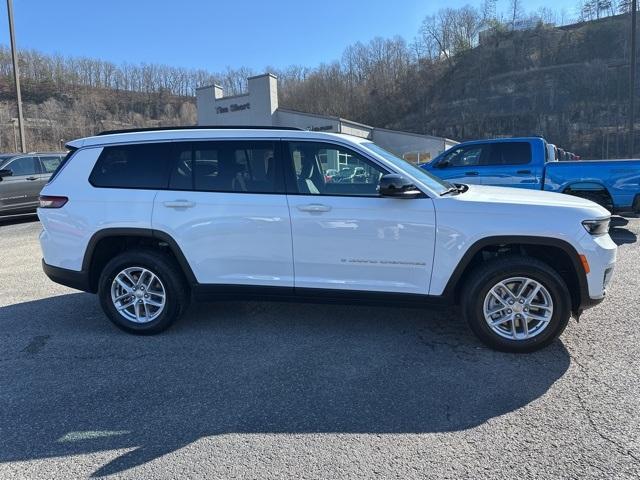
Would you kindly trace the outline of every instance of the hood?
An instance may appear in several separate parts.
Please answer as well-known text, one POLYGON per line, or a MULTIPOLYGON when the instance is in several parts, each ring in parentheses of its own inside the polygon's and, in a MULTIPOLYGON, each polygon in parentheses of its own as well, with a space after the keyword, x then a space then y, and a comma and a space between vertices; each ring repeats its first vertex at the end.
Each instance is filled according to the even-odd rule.
POLYGON ((553 207, 565 209, 571 209, 582 210, 589 218, 597 218, 610 216, 610 212, 601 206, 589 200, 570 195, 544 191, 509 187, 499 187, 476 185, 469 185, 468 191, 457 196, 459 200, 489 204, 522 205, 537 207, 553 207))

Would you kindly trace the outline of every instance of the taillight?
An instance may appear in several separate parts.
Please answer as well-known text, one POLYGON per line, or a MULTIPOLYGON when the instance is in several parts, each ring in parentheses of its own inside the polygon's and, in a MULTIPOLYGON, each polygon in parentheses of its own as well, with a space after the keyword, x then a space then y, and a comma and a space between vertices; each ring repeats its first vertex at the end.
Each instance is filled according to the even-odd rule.
POLYGON ((69 198, 62 196, 39 196, 39 204, 40 208, 59 208, 66 204, 69 198))

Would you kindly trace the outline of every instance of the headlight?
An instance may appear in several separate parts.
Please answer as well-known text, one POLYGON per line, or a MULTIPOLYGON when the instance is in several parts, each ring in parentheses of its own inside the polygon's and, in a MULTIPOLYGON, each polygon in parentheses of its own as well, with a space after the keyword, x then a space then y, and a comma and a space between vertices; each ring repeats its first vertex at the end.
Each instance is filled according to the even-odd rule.
POLYGON ((610 218, 603 219, 591 220, 586 220, 581 223, 589 233, 594 236, 604 235, 609 232, 609 228, 610 218))

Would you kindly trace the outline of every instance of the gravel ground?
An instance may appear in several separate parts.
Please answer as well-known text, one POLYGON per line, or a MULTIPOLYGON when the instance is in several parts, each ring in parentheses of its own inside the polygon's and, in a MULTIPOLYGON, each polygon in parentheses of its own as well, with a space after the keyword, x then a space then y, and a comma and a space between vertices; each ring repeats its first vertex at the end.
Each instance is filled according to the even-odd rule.
POLYGON ((108 475, 120 478, 454 478, 638 478, 640 474, 640 244, 640 219, 618 219, 613 235, 620 246, 618 267, 606 301, 584 314, 579 323, 572 321, 560 341, 541 352, 529 355, 502 354, 486 349, 465 329, 456 309, 421 310, 276 303, 218 303, 195 305, 180 323, 160 337, 134 337, 118 331, 102 315, 96 297, 51 283, 41 271, 37 221, 0 223, 0 479, 77 478, 108 475))

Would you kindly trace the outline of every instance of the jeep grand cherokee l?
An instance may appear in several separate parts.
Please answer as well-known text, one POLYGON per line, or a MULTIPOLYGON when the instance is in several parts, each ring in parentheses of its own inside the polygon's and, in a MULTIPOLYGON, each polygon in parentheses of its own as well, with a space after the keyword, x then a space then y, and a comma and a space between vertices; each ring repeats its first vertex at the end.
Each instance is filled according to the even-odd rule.
POLYGON ((149 334, 164 330, 182 314, 191 299, 298 299, 308 301, 364 301, 381 304, 399 302, 425 307, 434 302, 460 303, 467 322, 481 341, 496 349, 519 352, 536 350, 552 342, 565 328, 571 315, 579 316, 584 309, 602 300, 616 260, 616 246, 608 235, 609 212, 591 201, 557 193, 447 183, 399 158, 365 139, 338 134, 270 128, 196 128, 135 131, 99 135, 69 142, 72 155, 42 191, 38 213, 43 226, 40 238, 45 272, 54 281, 98 295, 106 315, 119 327, 132 333, 149 334), (349 182, 327 182, 327 172, 346 168, 364 172, 349 182))

